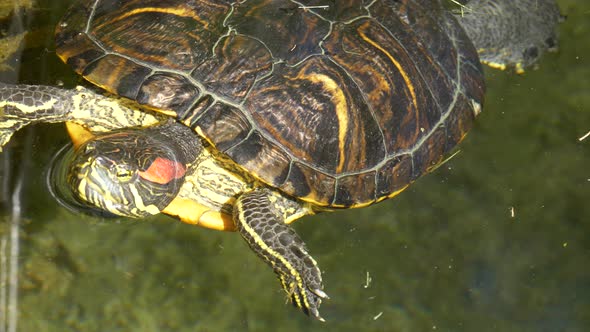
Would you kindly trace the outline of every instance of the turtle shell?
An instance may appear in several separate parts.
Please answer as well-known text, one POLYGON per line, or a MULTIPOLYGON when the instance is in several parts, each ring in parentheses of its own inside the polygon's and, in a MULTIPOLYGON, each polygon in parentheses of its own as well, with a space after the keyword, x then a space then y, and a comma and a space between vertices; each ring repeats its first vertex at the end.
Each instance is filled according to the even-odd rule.
POLYGON ((436 0, 383 0, 379 1, 321 0, 298 2, 286 0, 218 1, 204 0, 84 0, 71 8, 57 28, 56 39, 58 55, 89 81, 113 93, 126 97, 175 117, 195 130, 247 171, 267 184, 295 197, 323 206, 336 207, 364 206, 395 195, 439 162, 464 136, 481 108, 484 91, 483 73, 476 50, 458 23, 436 0))

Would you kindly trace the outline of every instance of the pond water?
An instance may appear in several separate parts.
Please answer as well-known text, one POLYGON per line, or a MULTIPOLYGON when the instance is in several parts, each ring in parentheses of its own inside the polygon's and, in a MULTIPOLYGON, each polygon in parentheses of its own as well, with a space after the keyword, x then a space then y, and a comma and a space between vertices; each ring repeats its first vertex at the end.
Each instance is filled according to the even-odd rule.
MULTIPOLYGON (((590 3, 586 0, 560 0, 561 11, 569 17, 560 27, 560 52, 546 55, 538 68, 521 75, 486 68, 488 87, 484 111, 462 145, 459 154, 396 198, 368 208, 307 217, 294 225, 323 269, 327 293, 332 297, 320 307, 327 323, 316 322, 290 307, 272 272, 251 253, 239 235, 192 227, 163 216, 138 221, 94 218, 75 214, 59 206, 50 195, 44 180, 50 158, 68 141, 62 125, 39 125, 20 131, 0 157, 0 331, 62 331, 458 331, 586 331, 590 321, 590 138, 581 139, 590 129, 590 3)), ((26 83, 74 86, 80 80, 55 57, 51 31, 70 1, 39 1, 22 18, 21 24, 31 31, 19 62, 0 73, 1 81, 17 80, 26 83)))

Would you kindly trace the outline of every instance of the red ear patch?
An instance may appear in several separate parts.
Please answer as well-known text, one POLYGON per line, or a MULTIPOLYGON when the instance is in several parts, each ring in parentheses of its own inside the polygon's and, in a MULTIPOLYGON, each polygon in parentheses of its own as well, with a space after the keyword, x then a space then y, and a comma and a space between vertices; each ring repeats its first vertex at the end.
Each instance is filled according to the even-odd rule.
POLYGON ((184 176, 186 172, 186 168, 182 163, 168 159, 158 157, 152 163, 147 170, 139 172, 140 177, 144 179, 155 183, 162 184, 166 184, 176 179, 178 179, 184 176))

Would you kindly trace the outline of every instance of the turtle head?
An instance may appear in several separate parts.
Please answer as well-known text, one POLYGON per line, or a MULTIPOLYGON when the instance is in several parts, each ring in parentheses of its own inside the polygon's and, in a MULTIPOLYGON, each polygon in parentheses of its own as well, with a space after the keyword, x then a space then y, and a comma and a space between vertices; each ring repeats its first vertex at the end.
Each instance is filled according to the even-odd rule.
POLYGON ((116 215, 128 217, 142 217, 157 214, 173 200, 182 186, 187 169, 187 163, 181 150, 167 137, 160 137, 157 131, 142 129, 128 129, 94 137, 82 144, 73 152, 65 178, 70 189, 75 198, 92 207, 116 215))

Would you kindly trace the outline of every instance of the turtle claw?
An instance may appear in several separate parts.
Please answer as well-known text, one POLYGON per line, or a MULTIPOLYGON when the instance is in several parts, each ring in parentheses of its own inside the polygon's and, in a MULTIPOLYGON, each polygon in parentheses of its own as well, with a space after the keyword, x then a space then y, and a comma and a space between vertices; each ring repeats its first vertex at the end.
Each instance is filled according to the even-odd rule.
POLYGON ((317 308, 314 308, 314 309, 311 313, 313 317, 314 317, 318 320, 322 322, 325 322, 325 319, 322 317, 321 317, 317 308))
POLYGON ((319 289, 315 288, 317 289, 312 289, 311 292, 319 297, 323 299, 330 299, 330 298, 323 290, 319 289))
POLYGON ((319 320, 320 321, 325 322, 324 318, 320 316, 319 310, 322 300, 323 297, 317 296, 314 292, 310 291, 308 293, 308 304, 310 305, 302 308, 303 310, 308 312, 311 316, 319 320))
POLYGON ((233 214, 236 227, 253 251, 268 264, 272 267, 279 279, 283 288, 294 305, 299 308, 307 315, 312 316, 321 321, 325 321, 320 315, 318 310, 323 299, 330 298, 323 290, 322 276, 318 264, 308 252, 304 243, 294 230, 287 225, 283 220, 277 217, 276 207, 272 203, 268 192, 264 190, 257 190, 240 195, 235 204, 233 214))
POLYGON ((320 270, 312 257, 307 255, 308 259, 299 261, 295 269, 288 271, 275 270, 284 289, 287 293, 293 305, 297 307, 308 316, 311 316, 321 321, 326 320, 320 316, 319 309, 323 299, 329 299, 329 296, 322 290, 323 286, 320 270), (303 263, 307 260, 307 264, 303 263))

